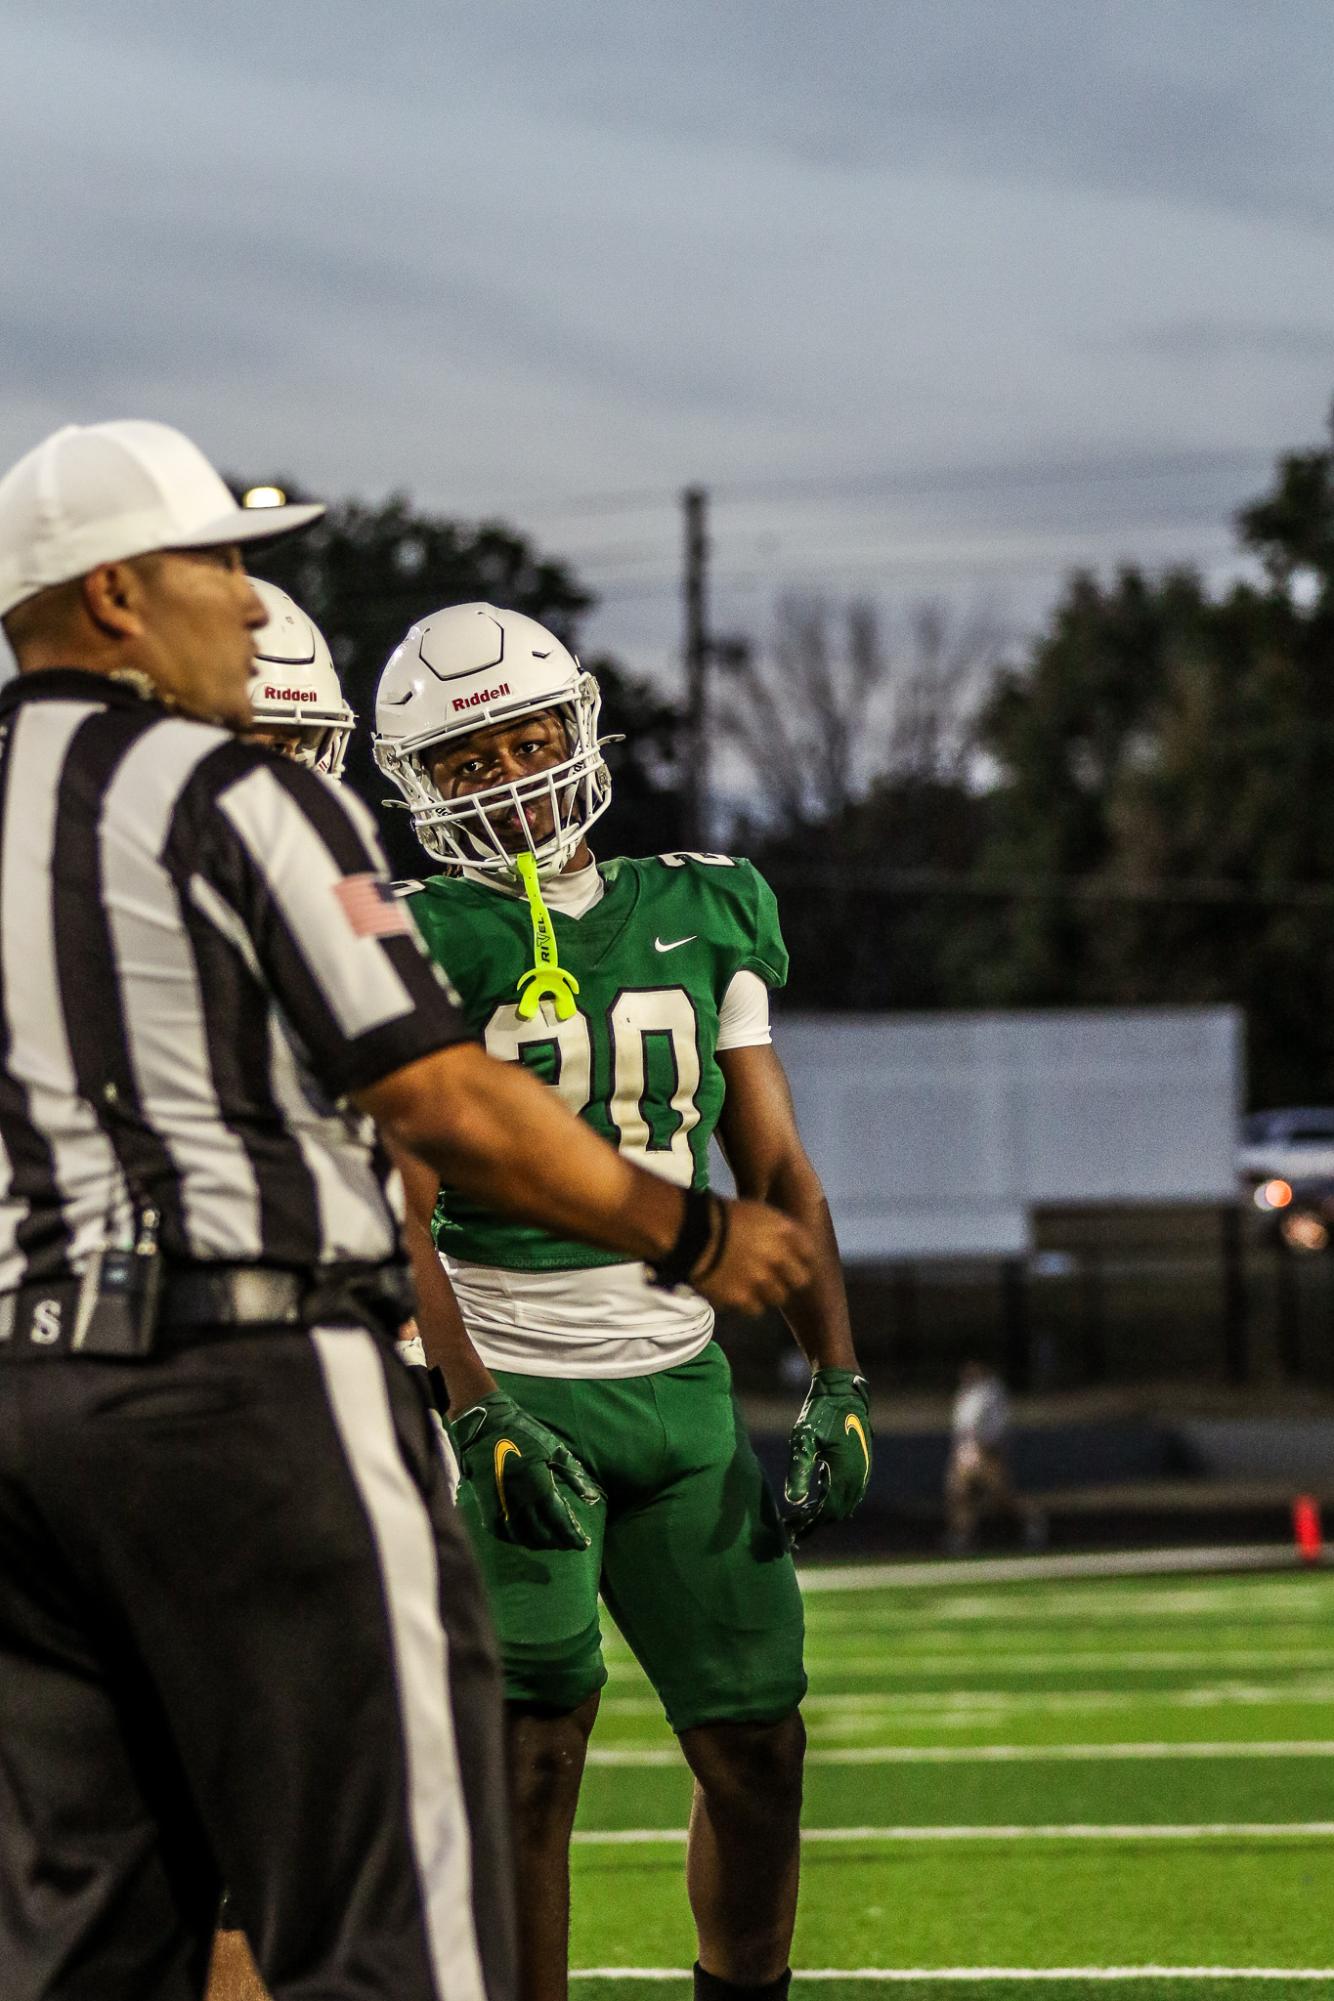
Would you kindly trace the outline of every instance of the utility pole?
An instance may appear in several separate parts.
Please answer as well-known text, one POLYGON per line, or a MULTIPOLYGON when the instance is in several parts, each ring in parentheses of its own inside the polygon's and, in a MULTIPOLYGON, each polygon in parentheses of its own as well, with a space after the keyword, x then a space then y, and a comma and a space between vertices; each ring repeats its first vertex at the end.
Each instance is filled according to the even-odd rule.
POLYGON ((684 512, 684 660, 686 693, 684 797, 685 846, 695 850, 707 850, 710 837, 707 710, 709 664, 711 654, 706 601, 706 577, 708 550, 706 522, 707 493, 703 488, 690 487, 681 495, 684 512))

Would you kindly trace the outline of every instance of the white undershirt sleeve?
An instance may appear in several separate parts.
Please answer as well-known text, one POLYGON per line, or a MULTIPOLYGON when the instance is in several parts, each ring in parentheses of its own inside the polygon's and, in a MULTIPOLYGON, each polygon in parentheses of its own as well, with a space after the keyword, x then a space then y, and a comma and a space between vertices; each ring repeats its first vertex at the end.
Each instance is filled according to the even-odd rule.
POLYGON ((719 1032, 716 1047, 719 1052, 742 1047, 768 1045, 772 1042, 769 1007, 769 991, 762 979, 753 971, 741 970, 734 975, 726 990, 720 1011, 719 1032))

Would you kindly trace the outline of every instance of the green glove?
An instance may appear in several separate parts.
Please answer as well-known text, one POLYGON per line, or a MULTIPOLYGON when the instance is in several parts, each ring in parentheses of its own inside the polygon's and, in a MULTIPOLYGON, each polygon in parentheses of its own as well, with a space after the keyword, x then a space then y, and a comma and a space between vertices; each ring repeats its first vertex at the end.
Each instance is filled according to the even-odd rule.
POLYGON ((805 1538, 821 1521, 843 1521, 853 1514, 865 1495, 872 1464, 868 1384, 865 1378, 847 1369, 827 1368, 817 1370, 791 1435, 784 1495, 787 1506, 784 1521, 793 1546, 805 1538))
POLYGON ((602 1503, 604 1495, 575 1455, 553 1431, 528 1414, 506 1393, 494 1391, 450 1421, 450 1431, 465 1479, 470 1480, 488 1527, 500 1539, 528 1549, 588 1549, 591 1538, 583 1528, 565 1490, 587 1505, 602 1503))

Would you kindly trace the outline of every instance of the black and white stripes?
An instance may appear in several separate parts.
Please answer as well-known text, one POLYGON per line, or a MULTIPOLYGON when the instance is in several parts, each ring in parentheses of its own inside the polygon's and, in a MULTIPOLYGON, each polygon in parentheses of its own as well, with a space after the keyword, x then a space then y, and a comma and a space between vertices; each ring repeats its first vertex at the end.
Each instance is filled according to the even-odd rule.
POLYGON ((389 1258, 397 1244, 372 1135, 341 1097, 466 1034, 462 1020, 413 935, 358 936, 334 891, 346 877, 384 873, 370 817, 323 778, 161 708, 102 676, 59 670, 21 677, 0 691, 0 1290, 78 1269, 96 1248, 123 1235, 132 1209, 129 1188, 152 1195, 163 1216, 163 1247, 180 1258, 296 1264, 389 1258))
POLYGON ((340 1441, 364 1508, 380 1568, 402 1738, 407 1835, 417 1875, 427 1948, 441 2001, 486 2001, 487 1989, 480 1958, 473 1878, 473 1837, 468 1820, 451 1699, 449 1636, 438 1605, 437 1557, 430 1517, 408 1475, 395 1433, 385 1387, 385 1359, 368 1336, 356 1330, 314 1330, 311 1335, 340 1441))

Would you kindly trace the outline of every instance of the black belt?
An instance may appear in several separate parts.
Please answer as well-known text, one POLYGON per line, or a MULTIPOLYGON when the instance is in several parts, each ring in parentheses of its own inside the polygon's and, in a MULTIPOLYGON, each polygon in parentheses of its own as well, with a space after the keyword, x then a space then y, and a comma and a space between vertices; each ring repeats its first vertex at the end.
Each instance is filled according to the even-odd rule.
POLYGON ((214 1338, 266 1328, 308 1328, 349 1323, 392 1335, 416 1308, 410 1280, 404 1267, 342 1264, 297 1269, 235 1264, 183 1265, 164 1259, 151 1320, 117 1311, 117 1299, 77 1278, 30 1284, 0 1298, 0 1360, 76 1354, 133 1357, 196 1338, 214 1338))
POLYGON ((307 1327, 331 1324, 343 1319, 366 1320, 395 1329, 416 1310, 408 1271, 397 1265, 378 1267, 339 1265, 294 1270, 256 1266, 198 1266, 167 1271, 159 1317, 164 1323, 184 1327, 253 1327, 259 1325, 307 1327))

